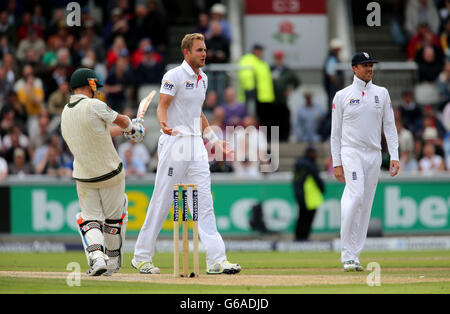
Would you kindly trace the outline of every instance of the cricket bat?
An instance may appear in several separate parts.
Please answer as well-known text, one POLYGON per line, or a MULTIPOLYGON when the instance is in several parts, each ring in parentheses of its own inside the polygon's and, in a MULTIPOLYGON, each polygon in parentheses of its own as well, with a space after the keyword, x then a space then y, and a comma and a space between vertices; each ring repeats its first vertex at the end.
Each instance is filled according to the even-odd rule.
POLYGON ((143 120, 144 117, 149 105, 151 102, 156 93, 155 89, 154 91, 153 89, 146 97, 142 99, 139 105, 136 118, 138 120, 143 120))

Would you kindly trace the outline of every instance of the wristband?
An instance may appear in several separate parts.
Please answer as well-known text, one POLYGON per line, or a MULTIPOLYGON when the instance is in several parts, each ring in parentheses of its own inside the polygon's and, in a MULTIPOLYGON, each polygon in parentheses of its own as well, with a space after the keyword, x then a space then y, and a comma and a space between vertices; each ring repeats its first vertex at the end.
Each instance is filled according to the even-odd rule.
POLYGON ((203 136, 205 138, 210 142, 213 144, 215 144, 219 139, 212 129, 209 129, 208 132, 204 133, 203 136))
POLYGON ((132 129, 132 122, 128 116, 126 116, 129 122, 128 126, 122 130, 126 133, 127 132, 130 132, 132 129))

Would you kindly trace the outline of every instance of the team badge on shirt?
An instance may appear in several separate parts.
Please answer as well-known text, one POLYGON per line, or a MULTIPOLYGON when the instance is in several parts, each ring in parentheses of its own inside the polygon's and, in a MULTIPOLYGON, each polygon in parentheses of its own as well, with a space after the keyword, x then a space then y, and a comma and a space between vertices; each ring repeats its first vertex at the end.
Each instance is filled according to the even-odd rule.
POLYGON ((352 98, 349 99, 349 104, 352 105, 359 105, 360 101, 360 99, 352 98))
POLYGON ((174 84, 168 81, 163 81, 163 88, 169 91, 171 91, 173 89, 174 85, 174 84))

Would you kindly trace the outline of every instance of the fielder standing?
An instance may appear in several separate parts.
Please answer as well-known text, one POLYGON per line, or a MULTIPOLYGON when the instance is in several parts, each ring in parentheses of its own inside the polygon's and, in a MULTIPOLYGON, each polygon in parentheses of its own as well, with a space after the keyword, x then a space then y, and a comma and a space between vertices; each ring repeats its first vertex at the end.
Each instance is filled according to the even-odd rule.
POLYGON ((125 176, 122 163, 112 142, 112 136, 118 136, 124 134, 127 138, 138 142, 142 140, 145 132, 143 126, 136 121, 132 122, 127 116, 119 114, 108 107, 104 102, 93 98, 98 88, 102 87, 95 72, 89 69, 81 68, 74 72, 70 80, 70 87, 73 93, 70 98, 62 113, 61 124, 62 135, 74 157, 73 174, 76 184, 81 212, 76 215, 77 222, 90 269, 86 273, 91 276, 110 275, 120 270, 122 263, 122 245, 125 239, 128 201, 125 192, 125 176), (114 123, 117 126, 108 126, 114 123))
POLYGON ((390 156, 390 176, 396 176, 399 170, 398 139, 390 97, 386 88, 372 84, 373 64, 377 62, 367 52, 359 52, 352 57, 352 68, 354 72, 353 84, 337 92, 334 98, 332 106, 332 126, 330 142, 335 176, 341 182, 345 183, 345 187, 341 201, 341 259, 344 271, 362 271, 363 269, 359 261, 359 255, 363 248, 367 234, 372 205, 380 171, 381 161, 381 136, 383 128, 386 139, 390 156))
POLYGON ((167 217, 173 201, 173 190, 174 184, 198 184, 198 219, 200 239, 206 250, 207 274, 225 273, 232 274, 239 272, 242 268, 237 264, 233 264, 227 261, 224 242, 217 229, 211 192, 211 183, 207 151, 204 145, 203 138, 207 139, 219 149, 225 153, 229 152, 226 141, 220 141, 211 129, 202 109, 207 89, 208 80, 206 75, 200 68, 205 65, 206 49, 203 35, 194 33, 185 36, 180 45, 185 59, 181 65, 167 72, 162 79, 159 102, 157 110, 157 117, 161 127, 162 134, 159 139, 158 148, 158 163, 153 194, 147 211, 147 215, 137 240, 132 265, 142 273, 151 274, 156 274, 160 272, 159 268, 155 267, 152 262, 155 251, 156 239, 167 217))

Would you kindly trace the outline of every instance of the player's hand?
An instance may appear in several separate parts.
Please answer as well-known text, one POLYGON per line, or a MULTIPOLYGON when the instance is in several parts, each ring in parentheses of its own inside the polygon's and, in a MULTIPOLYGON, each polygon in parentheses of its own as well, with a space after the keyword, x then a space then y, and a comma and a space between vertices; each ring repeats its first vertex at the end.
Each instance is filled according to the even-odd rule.
POLYGON ((218 153, 221 154, 226 161, 230 161, 234 160, 234 153, 235 153, 234 149, 232 149, 227 141, 221 140, 217 140, 214 145, 218 153))
POLYGON ((162 121, 160 123, 163 133, 172 136, 176 136, 174 135, 178 134, 178 131, 174 130, 168 126, 166 122, 162 121))
POLYGON ((145 129, 142 124, 136 121, 134 118, 131 127, 131 131, 127 132, 124 132, 124 137, 128 140, 132 140, 137 143, 142 142, 144 138, 145 134, 145 129))
POLYGON ((399 163, 399 161, 393 160, 391 160, 390 163, 389 171, 392 178, 398 174, 400 168, 399 163))
POLYGON ((341 166, 336 166, 338 167, 334 167, 334 174, 336 178, 339 182, 345 183, 345 179, 343 167, 341 166))

